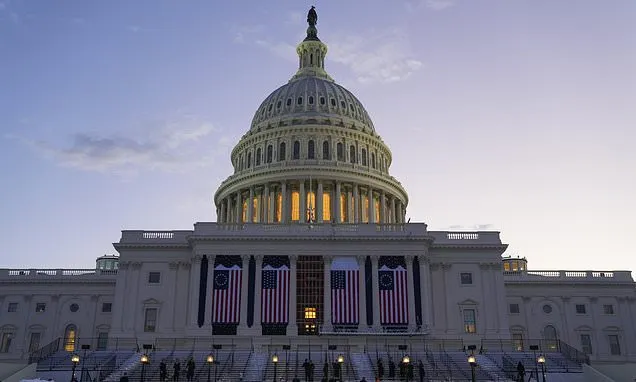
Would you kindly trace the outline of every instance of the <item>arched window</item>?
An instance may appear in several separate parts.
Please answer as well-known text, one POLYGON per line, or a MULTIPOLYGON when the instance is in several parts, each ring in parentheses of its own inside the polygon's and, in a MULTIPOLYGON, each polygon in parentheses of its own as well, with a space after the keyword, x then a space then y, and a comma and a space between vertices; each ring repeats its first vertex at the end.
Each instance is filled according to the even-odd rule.
POLYGON ((307 158, 310 159, 315 159, 315 147, 313 139, 308 142, 308 151, 307 158))
POLYGON ((252 159, 252 155, 250 151, 248 154, 247 164, 247 168, 250 168, 251 166, 252 159))
POLYGON ((314 53, 310 54, 310 65, 313 65, 313 54, 314 53))
POLYGON ((297 103, 298 105, 302 105, 303 101, 303 98, 302 97, 298 97, 297 99, 297 103))
POLYGON ((243 169, 244 162, 243 155, 241 155, 239 161, 239 171, 242 171, 243 169))
POLYGON ((558 342, 558 338, 557 331, 555 327, 551 325, 547 325, 544 329, 543 331, 543 335, 546 345, 548 349, 553 350, 557 348, 558 342))
POLYGON ((255 165, 257 166, 261 164, 262 153, 261 148, 258 148, 256 152, 255 165))
POLYGON ((327 160, 330 159, 330 153, 329 146, 329 142, 325 140, 323 143, 322 154, 323 159, 327 160))
POLYGON ((362 164, 363 166, 367 166, 367 153, 366 149, 363 148, 361 151, 361 157, 362 155, 361 161, 362 159, 362 164))
POLYGON ((350 163, 355 164, 356 162, 356 153, 355 146, 353 145, 350 146, 349 155, 349 159, 350 163))
POLYGON ((375 153, 371 153, 371 164, 373 169, 377 168, 376 167, 376 162, 375 153))
POLYGON ((64 350, 68 352, 73 352, 75 351, 77 336, 77 329, 75 325, 71 324, 66 327, 64 337, 64 350))
POLYGON ((300 143, 299 141, 295 141, 294 143, 293 150, 293 159, 295 160, 300 159, 300 143))
POLYGON ((281 142, 279 146, 279 161, 284 161, 286 158, 286 146, 285 142, 281 142))
POLYGON ((324 96, 323 98, 321 95, 320 99, 320 103, 321 105, 325 105, 326 101, 324 96))
POLYGON ((272 145, 268 145, 267 148, 267 163, 271 163, 273 158, 273 147, 272 145))
POLYGON ((339 161, 343 161, 345 160, 344 155, 343 143, 337 143, 337 160, 339 161))
POLYGON ((308 103, 311 105, 313 105, 314 101, 314 97, 313 96, 309 96, 308 99, 308 103))

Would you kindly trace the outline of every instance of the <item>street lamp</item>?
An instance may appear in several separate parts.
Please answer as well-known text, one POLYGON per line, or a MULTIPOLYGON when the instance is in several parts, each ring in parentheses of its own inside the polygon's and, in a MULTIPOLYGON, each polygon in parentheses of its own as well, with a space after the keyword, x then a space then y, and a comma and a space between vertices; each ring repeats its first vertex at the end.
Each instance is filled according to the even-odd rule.
POLYGON ((79 355, 75 354, 74 353, 71 357, 71 361, 73 365, 72 368, 71 382, 74 382, 75 380, 75 372, 77 364, 80 362, 80 358, 79 355))
POLYGON ((207 378, 207 382, 210 382, 210 374, 211 366, 214 362, 214 356, 211 354, 207 356, 206 361, 208 365, 208 371, 207 378))
POLYGON ((274 354, 272 357, 272 361, 274 364, 274 376, 273 381, 276 382, 277 376, 277 364, 279 360, 277 354, 274 354))
POLYGON ((337 358, 338 366, 338 376, 337 376, 341 382, 343 380, 342 365, 344 362, 344 355, 340 354, 337 358))
POLYGON ((405 378, 407 382, 409 381, 409 375, 408 371, 409 369, 408 367, 410 362, 410 358, 408 355, 404 355, 402 359, 403 366, 403 370, 405 378))
POLYGON ((537 345, 531 345, 530 348, 533 352, 534 363, 535 369, 535 375, 538 381, 538 369, 537 362, 538 360, 536 355, 536 351, 539 350, 539 346, 537 345))
MULTIPOLYGON (((545 373, 545 362, 546 360, 544 356, 542 355, 541 355, 537 358, 537 362, 541 365, 542 377, 543 382, 547 381, 546 380, 545 373)), ((538 377, 537 378, 538 380, 538 377)))
POLYGON ((468 358, 468 363, 470 364, 471 368, 471 378, 472 382, 476 382, 476 377, 475 368, 477 364, 476 358, 472 353, 468 358))
POLYGON ((140 381, 143 382, 144 382, 145 367, 148 362, 149 364, 149 359, 147 355, 145 354, 143 354, 140 359, 140 361, 142 365, 141 376, 140 381))

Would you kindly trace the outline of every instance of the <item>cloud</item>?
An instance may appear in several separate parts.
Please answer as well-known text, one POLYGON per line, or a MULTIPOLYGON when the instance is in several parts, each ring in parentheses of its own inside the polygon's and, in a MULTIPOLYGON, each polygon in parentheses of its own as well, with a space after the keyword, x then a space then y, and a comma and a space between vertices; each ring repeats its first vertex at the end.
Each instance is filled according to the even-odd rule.
POLYGON ((261 25, 231 25, 230 28, 230 32, 233 37, 233 42, 238 43, 244 43, 248 40, 250 40, 253 35, 260 34, 265 28, 261 25))
POLYGON ((136 33, 142 30, 142 27, 141 27, 137 25, 130 25, 126 27, 126 31, 127 30, 131 32, 136 33))
POLYGON ((288 43, 282 42, 274 42, 263 40, 255 40, 256 45, 260 46, 268 50, 275 55, 279 57, 287 60, 293 62, 298 62, 298 57, 296 51, 295 46, 288 43))
POLYGON ((140 171, 147 170, 170 172, 184 172, 212 165, 219 153, 226 152, 228 147, 228 139, 219 136, 221 131, 209 123, 199 121, 193 118, 186 118, 176 122, 163 123, 159 128, 156 125, 139 132, 136 136, 132 134, 105 136, 97 134, 77 133, 71 136, 70 142, 62 147, 47 142, 21 139, 39 153, 63 166, 88 171, 122 174, 135 174, 140 171))
POLYGON ((369 83, 377 82, 386 83, 402 81, 406 79, 423 66, 422 62, 411 54, 412 50, 407 34, 403 30, 395 28, 379 31, 368 31, 361 35, 349 35, 340 37, 330 38, 329 51, 328 59, 343 64, 349 67, 355 75, 358 82, 369 83))
POLYGON ((302 25, 302 24, 304 20, 304 14, 301 12, 289 11, 291 12, 287 12, 287 19, 285 23, 287 24, 294 25, 302 25))
POLYGON ((429 9, 435 11, 439 11, 444 10, 451 7, 455 5, 455 0, 418 0, 414 1, 407 1, 405 4, 406 9, 410 12, 418 11, 424 8, 429 9))

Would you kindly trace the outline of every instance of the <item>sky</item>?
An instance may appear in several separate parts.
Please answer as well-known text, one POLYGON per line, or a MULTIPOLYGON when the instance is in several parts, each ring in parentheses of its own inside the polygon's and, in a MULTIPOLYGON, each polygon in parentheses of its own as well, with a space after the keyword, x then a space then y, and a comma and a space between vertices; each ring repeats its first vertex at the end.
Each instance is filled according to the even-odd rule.
POLYGON ((0 0, 0 237, 3 243, 0 268, 92 268, 96 257, 115 251, 112 245, 126 229, 164 230, 192 229, 194 221, 216 221, 213 195, 222 180, 231 174, 230 151, 249 127, 254 112, 270 92, 288 81, 298 68, 295 47, 305 35, 307 9, 317 6, 319 38, 330 47, 325 64, 329 74, 359 97, 394 156, 390 171, 410 194, 407 216, 413 222, 426 222, 431 230, 498 230, 509 247, 505 255, 526 257, 533 270, 636 270, 632 246, 636 230, 636 3, 632 0, 522 1, 487 0, 295 1, 270 0, 266 2, 137 0, 71 1, 0 0))

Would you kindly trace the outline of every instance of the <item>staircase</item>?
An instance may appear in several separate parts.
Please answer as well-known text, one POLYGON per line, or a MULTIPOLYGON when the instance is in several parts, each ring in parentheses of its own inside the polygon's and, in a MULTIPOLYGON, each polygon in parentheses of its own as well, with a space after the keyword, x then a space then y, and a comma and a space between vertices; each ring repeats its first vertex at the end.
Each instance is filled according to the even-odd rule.
POLYGON ((244 382, 250 382, 263 381, 263 377, 267 360, 267 354, 261 353, 253 353, 247 365, 243 379, 244 382))
POLYGON ((375 373, 373 367, 369 358, 366 353, 350 353, 352 367, 357 371, 357 375, 360 380, 363 377, 365 377, 367 381, 375 381, 375 373))
POLYGON ((138 353, 133 353, 127 360, 123 362, 121 366, 108 376, 104 380, 103 382, 118 382, 121 376, 125 373, 129 374, 139 366, 140 362, 141 355, 138 353))

